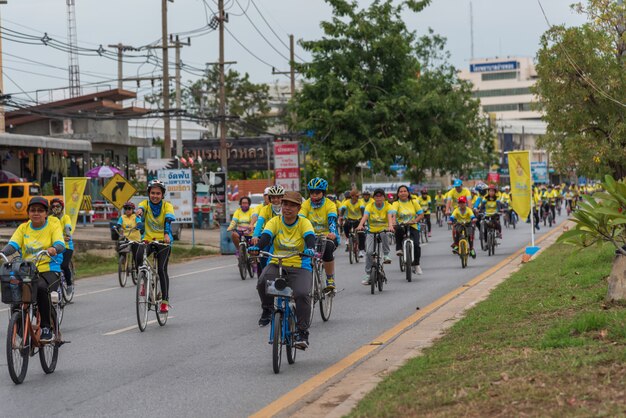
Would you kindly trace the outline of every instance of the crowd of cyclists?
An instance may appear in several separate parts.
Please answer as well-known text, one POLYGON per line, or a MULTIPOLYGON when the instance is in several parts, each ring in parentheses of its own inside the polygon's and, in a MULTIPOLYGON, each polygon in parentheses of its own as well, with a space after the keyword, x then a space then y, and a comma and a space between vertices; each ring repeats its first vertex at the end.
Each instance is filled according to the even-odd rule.
MULTIPOLYGON (((346 239, 345 251, 349 251, 348 238, 355 233, 359 258, 365 258, 363 285, 369 285, 375 247, 374 234, 382 236, 382 263, 391 264, 391 241, 395 242, 396 256, 403 256, 402 241, 406 235, 412 242, 411 267, 414 274, 422 275, 420 230, 430 238, 433 226, 431 217, 434 212, 438 226, 450 225, 453 254, 459 250, 456 224, 469 226, 470 255, 475 259, 474 230, 487 219, 496 230, 498 239, 502 239, 501 216, 513 223, 519 220, 511 205, 513 198, 508 185, 500 188, 480 182, 470 189, 457 178, 446 191, 438 190, 431 195, 426 188, 414 194, 407 185, 400 185, 392 195, 381 188, 359 191, 355 189, 347 191, 338 198, 329 192, 329 183, 318 176, 307 183, 308 198, 298 192, 286 191, 278 184, 264 190, 265 204, 252 208, 250 198, 243 196, 228 228, 235 245, 244 239, 249 243, 248 252, 253 257, 264 251, 280 256, 291 256, 281 263, 287 272, 294 295, 297 317, 296 348, 305 349, 309 346, 312 278, 312 257, 320 257, 325 275, 325 292, 336 292, 338 278, 335 273, 335 251, 342 247, 341 234, 346 239), (325 246, 316 247, 320 240, 325 240, 325 246)), ((17 254, 26 260, 33 260, 40 251, 46 251, 50 258, 40 258, 37 267, 40 285, 37 289, 37 304, 41 318, 41 342, 52 341, 54 337, 50 293, 58 288, 62 272, 69 287, 74 285, 69 264, 73 253, 72 226, 61 199, 46 200, 42 197, 33 197, 28 204, 29 220, 18 227, 8 243, 1 251, 6 257, 17 254)), ((173 240, 171 226, 175 216, 172 204, 164 200, 166 188, 162 182, 153 179, 147 186, 148 198, 136 206, 131 202, 125 203, 117 225, 117 233, 133 242, 131 253, 137 266, 141 265, 144 251, 156 251, 162 301, 158 309, 165 314, 170 308, 168 265, 173 240), (157 243, 147 247, 142 242, 157 243)), ((597 186, 533 185, 534 226, 539 230, 541 221, 550 226, 564 205, 569 215, 583 194, 597 192, 597 186)), ((277 259, 260 257, 254 264, 254 273, 258 276, 257 287, 262 313, 257 325, 263 327, 270 324, 274 299, 266 294, 267 282, 277 275, 277 259)))

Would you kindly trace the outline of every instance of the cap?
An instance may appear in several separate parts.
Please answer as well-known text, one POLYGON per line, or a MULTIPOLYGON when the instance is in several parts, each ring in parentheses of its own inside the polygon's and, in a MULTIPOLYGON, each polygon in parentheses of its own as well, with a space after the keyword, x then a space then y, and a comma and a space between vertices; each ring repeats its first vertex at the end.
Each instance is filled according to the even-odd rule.
POLYGON ((49 209, 49 203, 47 199, 41 196, 36 196, 31 198, 27 206, 27 209, 30 209, 30 207, 36 204, 43 205, 46 211, 49 209))
POLYGON ((372 192, 373 196, 375 196, 379 194, 383 195, 384 197, 385 193, 384 190, 381 188, 377 188, 372 192))
POLYGON ((467 198, 464 196, 460 196, 458 199, 458 203, 467 203, 467 198))
POLYGON ((283 202, 287 201, 295 204, 300 205, 302 204, 302 197, 300 193, 295 191, 286 191, 282 199, 283 202))

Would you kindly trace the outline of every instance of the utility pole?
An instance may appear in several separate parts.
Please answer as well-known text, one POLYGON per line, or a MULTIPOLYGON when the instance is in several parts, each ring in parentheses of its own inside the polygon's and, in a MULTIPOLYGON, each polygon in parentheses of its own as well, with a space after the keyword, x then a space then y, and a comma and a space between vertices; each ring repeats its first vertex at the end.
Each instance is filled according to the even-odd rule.
MULTIPOLYGON (((220 73, 219 77, 220 83, 219 98, 220 144, 220 151, 222 171, 225 173, 226 188, 227 186, 228 177, 227 158, 226 136, 225 109, 225 78, 224 73, 225 69, 224 44, 224 25, 226 18, 224 7, 224 0, 218 0, 219 26, 219 69, 220 73)), ((224 204, 225 220, 226 225, 230 222, 230 217, 228 209, 228 197, 225 196, 224 204)))
MULTIPOLYGON (((3 78, 3 72, 2 51, 2 47, 1 26, 0 28, 0 95, 4 95, 3 78)), ((4 105, 0 101, 0 133, 5 133, 5 114, 4 105)), ((7 4, 7 0, 0 0, 0 6, 7 4)))
MULTIPOLYGON (((175 52, 176 72, 175 76, 176 80, 176 108, 180 111, 182 105, 181 102, 181 64, 180 49, 184 46, 190 46, 192 41, 188 38, 187 42, 180 42, 178 34, 173 42, 170 36, 170 43, 174 44, 175 52)), ((183 152, 182 125, 182 121, 180 115, 177 115, 176 122, 176 156, 182 157, 183 152)))
POLYGON ((162 93, 164 110, 164 158, 171 158, 171 142, 170 121, 169 110, 170 106, 169 99, 169 77, 168 42, 167 15, 167 5, 168 1, 173 2, 173 0, 162 0, 162 45, 163 77, 163 86, 162 93))
POLYGON ((118 68, 118 89, 121 90, 123 89, 123 81, 125 81, 123 77, 123 52, 128 51, 138 51, 138 48, 130 46, 121 44, 123 43, 117 43, 119 44, 108 45, 109 48, 117 48, 118 68))
POLYGON ((69 54, 69 89, 70 97, 76 97, 81 94, 80 75, 77 50, 78 50, 77 44, 76 23, 75 4, 75 0, 66 0, 68 15, 68 32, 69 54))
MULTIPOLYGON (((295 69, 295 57, 294 38, 294 34, 289 35, 290 41, 290 71, 277 71, 274 67, 272 70, 272 74, 280 74, 284 75, 289 74, 290 78, 290 91, 292 99, 295 97, 295 75, 298 73, 295 69)), ((293 111, 291 115, 292 123, 295 128, 296 120, 296 115, 293 111)))

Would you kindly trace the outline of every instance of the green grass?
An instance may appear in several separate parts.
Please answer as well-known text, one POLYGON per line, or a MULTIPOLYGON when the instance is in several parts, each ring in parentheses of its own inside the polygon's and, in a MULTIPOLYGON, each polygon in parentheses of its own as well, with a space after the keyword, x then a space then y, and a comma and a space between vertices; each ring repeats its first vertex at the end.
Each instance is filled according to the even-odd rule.
MULTIPOLYGON (((117 272, 118 268, 117 256, 109 257, 104 257, 88 253, 79 253, 74 255, 77 278, 82 278, 117 272)), ((172 247, 172 253, 170 257, 170 263, 180 262, 191 259, 195 257, 205 256, 218 253, 213 250, 209 250, 201 246, 189 247, 176 245, 172 247)))
POLYGON ((384 379, 378 387, 364 398, 349 416, 356 417, 447 416, 626 416, 626 399, 623 391, 626 378, 626 310, 623 305, 604 303, 613 256, 611 247, 595 248, 579 251, 567 246, 554 245, 495 289, 488 298, 472 309, 439 340, 421 355, 384 379))

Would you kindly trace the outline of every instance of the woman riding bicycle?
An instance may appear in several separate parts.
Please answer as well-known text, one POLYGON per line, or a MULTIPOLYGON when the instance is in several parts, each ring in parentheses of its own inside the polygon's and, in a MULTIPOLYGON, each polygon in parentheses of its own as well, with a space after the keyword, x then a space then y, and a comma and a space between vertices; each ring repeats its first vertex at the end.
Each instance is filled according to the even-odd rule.
MULTIPOLYGON (((365 207, 363 201, 359 197, 359 192, 356 190, 351 190, 348 200, 344 201, 341 209, 340 222, 341 224, 343 219, 343 228, 346 239, 346 246, 349 245, 348 239, 351 231, 355 229, 358 225, 360 220, 363 215, 365 207)), ((358 239, 359 257, 364 257, 365 253, 365 238, 364 234, 358 234, 358 239)), ((346 247, 348 251, 352 250, 346 247)))
MULTIPOLYGON (((450 224, 456 224, 468 228, 468 237, 470 249, 470 255, 472 258, 476 258, 476 254, 473 247, 474 235, 474 230, 473 226, 477 220, 473 212, 467 205, 467 197, 462 196, 457 199, 458 207, 453 212, 448 222, 450 224)), ((456 226, 453 230, 453 252, 457 254, 458 250, 459 237, 456 226)))
MULTIPOLYGON (((281 216, 275 217, 268 222, 260 236, 257 246, 250 247, 249 252, 255 256, 261 248, 272 246, 275 255, 284 255, 303 252, 312 256, 314 254, 315 236, 313 226, 309 220, 298 215, 302 202, 302 198, 299 192, 288 191, 283 195, 281 216)), ((288 284, 292 288, 295 301, 298 333, 296 337, 296 348, 305 349, 309 346, 308 338, 308 332, 311 309, 312 267, 310 258, 297 256, 283 259, 283 268, 287 271, 288 284)), ((266 281, 272 280, 278 276, 278 263, 277 259, 271 259, 259 278, 257 288, 263 311, 258 323, 262 327, 268 325, 271 321, 271 316, 274 305, 273 297, 266 295, 266 281)))
POLYGON ((51 342, 54 338, 54 332, 51 328, 52 319, 51 314, 51 308, 50 291, 56 291, 59 287, 61 266, 59 260, 55 255, 63 253, 66 249, 61 225, 58 221, 50 222, 47 218, 49 204, 46 198, 37 196, 30 199, 27 208, 29 221, 22 223, 13 234, 9 242, 1 251, 6 257, 18 252, 24 261, 34 261, 37 253, 45 249, 50 257, 41 257, 37 266, 39 281, 37 288, 37 304, 41 318, 41 325, 42 331, 40 339, 43 342, 51 342))
MULTIPOLYGON (((416 266, 416 274, 422 275, 422 270, 420 264, 421 250, 420 245, 418 225, 419 221, 424 217, 424 213, 423 209, 418 202, 419 200, 412 199, 408 187, 402 184, 397 190, 397 195, 398 199, 392 204, 390 212, 398 223, 407 224, 411 224, 409 230, 410 238, 413 242, 413 256, 412 265, 416 266)), ((402 245, 405 232, 404 228, 400 225, 395 225, 395 231, 396 253, 400 257, 403 253, 402 245)))
POLYGON ((244 196, 239 199, 239 208, 235 211, 231 219, 231 222, 226 231, 232 232, 231 237, 234 244, 237 249, 237 257, 239 256, 238 251, 240 240, 240 235, 249 239, 253 235, 250 226, 252 211, 250 208, 251 200, 248 196, 244 196))
POLYGON ((73 281, 72 272, 70 268, 70 263, 73 255, 74 247, 72 236, 72 224, 70 216, 64 213, 64 203, 62 199, 58 198, 53 198, 50 202, 51 214, 59 220, 64 234, 65 247, 66 247, 65 251, 59 257, 62 261, 61 266, 67 285, 67 290, 70 295, 73 291, 73 281))
POLYGON ((417 201, 423 210, 423 212, 427 227, 428 237, 431 237, 432 226, 431 223, 431 208, 432 200, 426 188, 423 188, 420 195, 417 199, 417 201))
MULTIPOLYGON (((275 185, 265 189, 270 203, 262 207, 258 212, 257 218, 253 221, 254 227, 253 237, 251 240, 252 245, 257 245, 260 236, 267 222, 273 218, 281 215, 282 206, 281 205, 282 199, 285 192, 283 187, 279 185, 275 185)), ((261 271, 267 264, 267 259, 261 258, 259 261, 259 267, 258 274, 260 275, 261 271)), ((265 248, 261 247, 262 250, 269 251, 269 247, 265 248)))
POLYGON ((480 212, 484 214, 486 218, 489 217, 492 219, 491 225, 496 229, 498 238, 502 239, 502 228, 499 219, 499 214, 503 209, 503 205, 498 199, 496 195, 496 186, 493 184, 489 185, 487 195, 480 205, 480 212))
MULTIPOLYGON (((136 241, 131 244, 131 252, 133 259, 137 260, 137 254, 139 246, 138 242, 141 240, 141 234, 137 227, 138 223, 140 220, 134 212, 135 210, 135 204, 129 201, 123 204, 123 213, 119 218, 116 227, 119 235, 126 238, 131 241, 136 241)), ((135 263, 137 269, 137 263, 135 263)))
MULTIPOLYGON (((169 310, 169 282, 168 267, 169 257, 173 240, 171 229, 171 224, 175 219, 174 208, 171 203, 163 200, 166 191, 166 187, 164 183, 158 180, 152 180, 148 185, 147 190, 149 199, 139 203, 136 213, 141 220, 138 226, 142 234, 142 239, 149 242, 148 247, 148 256, 155 251, 157 252, 157 267, 162 293, 162 302, 160 308, 160 313, 167 313, 169 310), (163 243, 151 244, 150 241, 158 241, 163 243)), ((136 262, 138 267, 143 264, 144 247, 140 246, 137 252, 136 262)))

